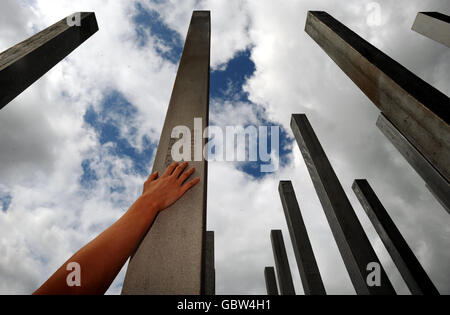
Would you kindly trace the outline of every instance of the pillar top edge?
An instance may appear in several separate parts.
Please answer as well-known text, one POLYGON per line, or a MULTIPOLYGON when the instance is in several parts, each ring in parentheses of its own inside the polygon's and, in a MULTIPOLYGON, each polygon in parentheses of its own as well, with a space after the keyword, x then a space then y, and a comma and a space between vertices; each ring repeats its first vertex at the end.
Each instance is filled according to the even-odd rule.
POLYGON ((210 12, 212 11, 206 10, 194 10, 192 14, 194 16, 210 16, 210 12))

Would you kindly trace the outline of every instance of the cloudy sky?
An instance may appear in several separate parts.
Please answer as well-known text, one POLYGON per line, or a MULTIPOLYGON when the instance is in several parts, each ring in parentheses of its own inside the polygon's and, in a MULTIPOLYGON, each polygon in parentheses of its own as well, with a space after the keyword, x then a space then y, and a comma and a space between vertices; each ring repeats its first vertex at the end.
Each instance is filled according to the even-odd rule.
MULTIPOLYGON (((120 217, 139 195, 144 180, 151 168, 191 14, 194 9, 210 10, 212 20, 210 125, 281 125, 281 165, 277 172, 262 175, 253 163, 214 162, 209 164, 208 195, 208 229, 216 231, 216 273, 218 294, 265 294, 263 267, 274 264, 269 235, 270 229, 283 229, 297 294, 303 293, 277 190, 279 180, 292 180, 327 291, 331 294, 355 294, 301 156, 288 125, 292 113, 306 113, 319 138, 371 241, 398 293, 405 294, 409 292, 352 191, 351 184, 355 178, 367 178, 440 292, 450 294, 450 217, 436 201, 418 176, 375 126, 379 111, 304 31, 307 10, 324 10, 447 95, 450 91, 450 49, 410 30, 417 11, 437 11, 450 14, 450 0, 379 0, 380 20, 374 19, 372 1, 363 0, 233 1, 57 0, 2 0, 0 4, 0 52, 76 11, 95 11, 100 29, 97 33, 7 106, 0 111, 0 294, 30 294, 77 250, 120 217)), ((125 267, 107 293, 120 294, 125 267)))

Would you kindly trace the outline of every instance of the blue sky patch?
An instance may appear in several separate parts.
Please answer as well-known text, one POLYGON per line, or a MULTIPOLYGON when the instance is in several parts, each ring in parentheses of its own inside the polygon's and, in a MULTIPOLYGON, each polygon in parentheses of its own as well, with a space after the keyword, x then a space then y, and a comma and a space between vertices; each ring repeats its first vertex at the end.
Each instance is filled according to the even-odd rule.
POLYGON ((81 165, 83 170, 83 173, 80 180, 80 183, 83 187, 88 188, 92 188, 98 179, 97 175, 95 171, 91 166, 92 160, 84 160, 81 165))
POLYGON ((211 72, 210 83, 210 98, 230 99, 244 101, 248 101, 247 94, 242 89, 245 82, 248 77, 252 76, 255 70, 255 65, 250 58, 251 50, 247 50, 240 52, 232 59, 228 62, 224 70, 216 70, 211 72))
MULTIPOLYGON (((137 114, 137 110, 120 92, 114 91, 108 93, 104 98, 98 111, 95 110, 92 106, 88 108, 84 116, 84 121, 96 131, 101 145, 107 148, 109 154, 122 158, 129 158, 133 163, 133 168, 131 172, 147 176, 151 166, 150 164, 156 144, 151 142, 146 135, 142 140, 144 148, 140 151, 129 142, 127 137, 135 137, 137 130, 131 127, 126 135, 121 135, 121 128, 122 124, 127 124, 128 128, 136 118, 137 114)), ((82 186, 87 187, 98 180, 97 175, 91 164, 92 160, 85 160, 82 162, 83 174, 80 179, 82 186)), ((119 189, 116 186, 113 190, 119 189)))
POLYGON ((12 197, 10 194, 6 193, 0 193, 0 208, 1 208, 3 212, 7 212, 9 208, 12 201, 12 197))
MULTIPOLYGON (((228 62, 223 70, 216 70, 211 73, 210 84, 210 95, 211 99, 215 98, 235 104, 239 102, 244 102, 251 103, 248 99, 248 94, 242 90, 247 79, 252 76, 256 69, 252 60, 250 59, 251 53, 250 49, 238 53, 235 57, 228 62)), ((290 144, 294 140, 289 137, 287 131, 280 125, 279 162, 279 167, 282 167, 289 163, 288 155, 292 152, 290 144)), ((260 172, 260 165, 269 163, 260 161, 252 162, 239 162, 239 169, 248 174, 256 178, 260 178, 271 173, 264 173, 260 172)), ((273 122, 266 119, 267 116, 263 107, 254 105, 254 110, 260 126, 268 126, 268 149, 270 154, 271 150, 270 146, 271 136, 269 126, 278 125, 273 122)), ((216 107, 211 113, 211 120, 214 121, 214 111, 221 111, 216 107)), ((231 121, 227 125, 232 125, 235 123, 231 121)), ((259 145, 259 138, 257 142, 259 145)), ((242 126, 245 128, 248 126, 242 126)))
POLYGON ((155 39, 155 49, 159 55, 175 64, 179 63, 183 47, 183 41, 178 33, 170 28, 165 24, 157 11, 145 9, 140 3, 136 3, 137 13, 134 17, 133 21, 135 25, 136 33, 138 40, 140 46, 145 46, 149 39, 149 35, 155 39))

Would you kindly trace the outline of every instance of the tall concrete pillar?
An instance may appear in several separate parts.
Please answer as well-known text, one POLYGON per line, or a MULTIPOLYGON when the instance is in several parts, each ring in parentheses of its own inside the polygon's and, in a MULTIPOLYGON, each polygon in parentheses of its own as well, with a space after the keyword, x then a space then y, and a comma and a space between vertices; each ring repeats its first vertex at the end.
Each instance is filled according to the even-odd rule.
POLYGON ((279 286, 281 295, 295 295, 295 291, 293 283, 288 259, 284 242, 281 230, 271 230, 271 239, 276 269, 278 277, 279 286))
POLYGON ((442 175, 446 180, 450 181, 450 127, 450 99, 445 95, 418 77, 401 65, 360 37, 341 23, 325 12, 310 11, 308 15, 305 30, 362 91, 386 116, 396 127, 414 146, 442 175))
POLYGON ((368 180, 355 180, 352 187, 355 193, 366 213, 379 235, 411 292, 414 295, 439 295, 438 291, 432 282, 392 220, 384 207, 367 181, 368 180))
POLYGON ((172 161, 171 147, 178 140, 170 137, 174 126, 186 126, 190 129, 194 144, 192 158, 199 159, 189 163, 196 168, 195 176, 200 176, 200 183, 194 187, 172 206, 160 213, 130 260, 123 287, 122 294, 167 294, 196 295, 204 293, 204 280, 203 259, 205 234, 206 230, 206 202, 207 164, 203 157, 201 152, 207 141, 201 137, 208 124, 210 59, 210 11, 194 11, 191 20, 164 124, 153 167, 153 171, 163 172, 172 161), (194 118, 201 118, 201 123, 194 124, 194 118))
POLYGON ((386 117, 383 113, 381 113, 376 123, 377 126, 387 138, 402 155, 426 183, 428 188, 448 212, 450 213, 450 184, 410 142, 403 135, 386 117))
POLYGON ((444 203, 428 185, 425 185, 426 187, 436 199, 447 212, 450 213, 450 209, 448 205, 444 203))
POLYGON ((298 267, 302 282, 305 295, 325 295, 326 293, 319 270, 308 235, 291 181, 280 181, 279 186, 279 192, 293 247, 298 267))
POLYGON ((267 295, 279 295, 277 285, 275 274, 274 267, 265 267, 264 272, 265 280, 267 295))
POLYGON ((350 277, 357 294, 395 294, 394 290, 356 215, 327 157, 314 131, 305 114, 293 114, 291 122, 291 127, 306 164, 320 201, 350 277), (366 281, 369 273, 367 269, 372 263, 376 263, 380 268, 381 286, 369 286, 366 281))
POLYGON ((204 294, 207 295, 215 295, 215 260, 214 249, 215 251, 214 242, 214 231, 207 231, 206 234, 205 246, 204 261, 205 262, 204 266, 205 274, 204 278, 205 282, 204 287, 205 287, 204 294))
POLYGON ((94 12, 79 12, 58 22, 24 41, 8 49, 0 54, 0 110, 68 55, 96 32, 99 30, 94 12))
POLYGON ((450 47, 450 16, 437 12, 419 12, 411 29, 423 35, 448 47, 450 47))

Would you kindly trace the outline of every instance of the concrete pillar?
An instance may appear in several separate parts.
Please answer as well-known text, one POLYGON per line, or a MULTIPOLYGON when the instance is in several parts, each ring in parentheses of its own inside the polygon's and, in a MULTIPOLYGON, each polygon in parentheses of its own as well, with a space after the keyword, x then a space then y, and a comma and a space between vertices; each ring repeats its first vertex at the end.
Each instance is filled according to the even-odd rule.
POLYGON ((426 187, 436 199, 447 212, 450 213, 450 209, 449 206, 444 203, 435 193, 428 185, 425 185, 426 187))
POLYGON ((206 234, 204 259, 205 265, 204 264, 205 275, 204 277, 205 281, 204 288, 205 286, 204 293, 206 295, 215 295, 215 272, 214 237, 214 231, 207 231, 206 234))
POLYGON ((366 179, 361 180, 355 180, 352 187, 356 195, 365 211, 379 235, 411 292, 414 295, 439 295, 438 291, 430 279, 392 220, 384 207, 367 181, 366 179))
POLYGON ((411 29, 433 40, 445 45, 445 46, 450 47, 450 16, 437 12, 419 12, 411 29))
POLYGON ((314 11, 308 13, 305 30, 333 60, 414 146, 449 182, 450 180, 450 127, 450 99, 445 95, 418 77, 401 65, 360 37, 327 13, 314 11))
POLYGON ((377 126, 387 138, 402 155, 426 183, 428 188, 448 212, 450 207, 450 184, 408 140, 402 134, 386 117, 383 113, 381 113, 376 123, 377 126))
POLYGON ((281 295, 295 295, 295 291, 290 270, 289 263, 281 230, 271 230, 271 239, 276 269, 278 277, 280 292, 281 295))
POLYGON ((124 294, 167 294, 196 295, 204 293, 204 285, 203 257, 206 226, 206 202, 207 164, 200 152, 206 143, 206 139, 202 138, 203 129, 208 126, 210 58, 210 11, 194 11, 192 17, 168 109, 153 167, 153 171, 158 170, 161 174, 172 161, 171 147, 179 139, 171 138, 172 129, 176 126, 187 126, 191 131, 194 145, 192 159, 197 155, 198 160, 189 163, 196 168, 195 176, 199 176, 201 181, 172 206, 160 213, 130 260, 122 292, 124 294), (201 118, 201 123, 194 124, 194 118, 201 118))
POLYGON ((394 290, 354 211, 330 163, 316 135, 305 114, 293 114, 291 122, 291 127, 304 159, 333 234, 357 294, 395 294, 394 290), (368 268, 373 263, 380 265, 381 286, 369 286, 366 281, 369 274, 368 268))
POLYGON ((99 30, 94 12, 80 12, 73 14, 74 20, 79 26, 68 23, 68 18, 65 18, 33 36, 1 53, 0 56, 0 110, 74 50, 95 33, 99 30), (78 17, 80 18, 79 23, 74 19, 78 17))
POLYGON ((277 285, 275 274, 274 267, 265 267, 264 272, 267 295, 279 295, 277 285))
POLYGON ((319 270, 308 235, 300 210, 291 181, 280 181, 279 186, 279 192, 292 243, 298 267, 302 282, 305 295, 325 295, 326 293, 319 270))

